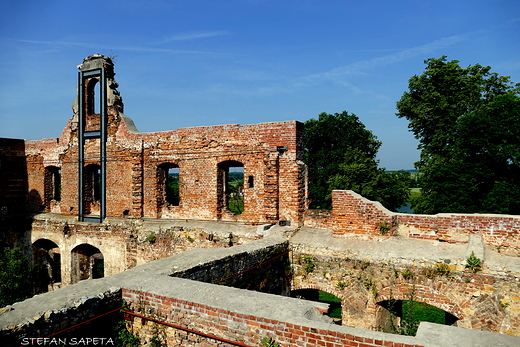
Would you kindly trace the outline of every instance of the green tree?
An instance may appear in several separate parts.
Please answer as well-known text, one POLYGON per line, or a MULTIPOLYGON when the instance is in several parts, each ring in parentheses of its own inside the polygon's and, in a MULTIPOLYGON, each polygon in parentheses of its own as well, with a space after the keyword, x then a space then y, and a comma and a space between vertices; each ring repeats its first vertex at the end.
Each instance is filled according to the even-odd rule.
POLYGON ((309 169, 309 196, 311 201, 310 208, 331 209, 331 190, 336 189, 352 190, 369 199, 379 201, 388 208, 394 210, 404 204, 408 197, 408 187, 394 175, 386 172, 384 168, 378 168, 378 162, 375 158, 381 143, 371 131, 367 130, 356 115, 345 112, 333 114, 321 113, 317 119, 311 119, 305 122, 305 161, 309 169))
POLYGON ((170 204, 176 206, 178 206, 180 202, 179 185, 179 180, 178 176, 171 175, 167 175, 166 180, 166 201, 170 204))
POLYGON ((33 277, 33 272, 28 257, 24 256, 19 248, 5 248, 0 254, 0 307, 2 307, 24 300, 32 295, 32 285, 31 280, 33 277))
POLYGON ((437 59, 432 58, 425 61, 427 67, 421 76, 413 76, 409 81, 409 91, 405 92, 397 104, 397 116, 410 121, 409 127, 419 141, 421 156, 415 167, 424 174, 421 181, 422 195, 414 200, 412 207, 415 212, 432 214, 442 212, 481 213, 520 213, 520 184, 518 179, 520 172, 520 84, 514 84, 506 77, 490 72, 491 68, 478 65, 461 68, 457 60, 449 61, 444 56, 437 59))

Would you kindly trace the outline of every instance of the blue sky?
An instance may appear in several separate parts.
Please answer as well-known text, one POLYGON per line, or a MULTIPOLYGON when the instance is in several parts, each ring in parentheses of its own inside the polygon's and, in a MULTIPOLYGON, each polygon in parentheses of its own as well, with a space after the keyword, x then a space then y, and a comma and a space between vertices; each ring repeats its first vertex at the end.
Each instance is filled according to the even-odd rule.
POLYGON ((239 0, 199 1, 135 0, 47 1, 7 0, 0 5, 0 137, 35 139, 58 137, 72 114, 70 106, 76 93, 77 68, 85 56, 97 53, 115 57, 116 78, 125 106, 125 114, 132 118, 140 132, 171 130, 183 127, 237 123, 243 124, 316 118, 320 112, 334 113, 345 110, 356 115, 383 143, 378 155, 380 165, 392 170, 413 168, 413 163, 418 160, 417 141, 408 130, 408 122, 395 116, 395 105, 407 87, 409 78, 424 71, 424 59, 447 55, 449 60, 459 60, 463 67, 476 64, 492 66, 492 71, 508 76, 515 82, 520 82, 520 0, 420 1, 327 1, 239 0))

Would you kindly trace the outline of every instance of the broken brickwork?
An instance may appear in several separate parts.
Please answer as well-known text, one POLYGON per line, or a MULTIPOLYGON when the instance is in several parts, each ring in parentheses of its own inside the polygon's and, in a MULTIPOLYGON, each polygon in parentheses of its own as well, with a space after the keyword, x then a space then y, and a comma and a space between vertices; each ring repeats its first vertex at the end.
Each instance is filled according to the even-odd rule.
MULTIPOLYGON (((106 217, 190 219, 236 221, 252 224, 276 223, 283 220, 298 225, 303 223, 306 192, 306 167, 302 160, 303 150, 302 137, 304 124, 294 121, 245 125, 229 125, 186 128, 169 131, 142 134, 137 131, 132 121, 123 114, 123 104, 114 79, 113 64, 109 58, 98 55, 87 57, 79 67, 82 72, 94 66, 103 66, 107 72, 107 112, 106 217), (244 211, 239 215, 233 214, 225 204, 222 173, 226 168, 227 162, 243 166, 245 183, 243 189, 244 211), (167 203, 164 194, 164 167, 179 167, 180 201, 178 206, 167 203)), ((26 182, 20 182, 20 190, 29 191, 29 198, 24 203, 27 210, 34 212, 53 212, 69 215, 78 215, 78 123, 78 97, 73 105, 74 114, 58 139, 47 139, 39 141, 18 141, 26 161, 18 169, 21 177, 27 177, 26 182), (58 198, 55 187, 56 175, 60 175, 61 190, 58 198)), ((85 140, 85 176, 100 166, 99 157, 100 139, 93 138, 85 140)), ((99 128, 99 114, 92 114, 91 99, 95 97, 89 86, 92 82, 87 81, 84 96, 86 111, 85 129, 93 131, 99 128)), ((93 215, 99 214, 99 202, 94 195, 92 187, 86 184, 85 211, 93 215)), ((18 195, 18 205, 26 198, 18 195)))

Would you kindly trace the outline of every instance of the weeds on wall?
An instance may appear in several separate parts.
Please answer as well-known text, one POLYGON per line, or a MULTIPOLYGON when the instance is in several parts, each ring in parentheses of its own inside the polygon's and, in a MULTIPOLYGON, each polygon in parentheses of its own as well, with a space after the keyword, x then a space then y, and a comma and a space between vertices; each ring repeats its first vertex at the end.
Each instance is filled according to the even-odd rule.
POLYGON ((264 337, 260 342, 263 346, 268 347, 280 347, 280 345, 276 343, 276 342, 273 338, 269 337, 264 337))
POLYGON ((447 277, 447 278, 452 277, 452 272, 449 267, 448 264, 444 263, 440 263, 435 266, 436 267, 431 267, 424 269, 424 275, 428 278, 432 279, 438 276, 442 276, 447 277))
POLYGON ((137 334, 130 327, 130 331, 128 328, 125 320, 117 322, 114 328, 115 336, 114 342, 116 347, 139 347, 141 344, 140 340, 137 334))
POLYGON ((402 313, 402 316, 400 320, 400 324, 396 324, 397 321, 399 321, 397 314, 398 310, 397 307, 398 303, 402 305, 402 302, 392 298, 392 291, 390 291, 390 299, 388 304, 389 318, 389 322, 390 331, 384 331, 395 334, 411 336, 415 336, 420 323, 416 316, 416 312, 418 303, 415 299, 415 284, 409 294, 409 298, 406 310, 401 309, 402 313))
POLYGON ((415 275, 413 271, 409 268, 406 268, 402 273, 403 278, 407 280, 413 279, 415 275))
POLYGON ((475 273, 482 270, 482 266, 481 268, 482 263, 481 259, 475 256, 474 252, 472 251, 471 256, 466 259, 466 263, 467 262, 465 266, 470 272, 475 273))
POLYGON ((379 222, 377 226, 381 235, 385 235, 391 230, 392 226, 391 224, 386 221, 379 222))
POLYGON ((145 242, 152 244, 156 242, 156 236, 154 232, 152 232, 146 237, 145 242))
POLYGON ((299 258, 299 262, 302 266, 304 270, 307 274, 311 273, 316 267, 316 261, 314 257, 310 255, 303 255, 299 258))

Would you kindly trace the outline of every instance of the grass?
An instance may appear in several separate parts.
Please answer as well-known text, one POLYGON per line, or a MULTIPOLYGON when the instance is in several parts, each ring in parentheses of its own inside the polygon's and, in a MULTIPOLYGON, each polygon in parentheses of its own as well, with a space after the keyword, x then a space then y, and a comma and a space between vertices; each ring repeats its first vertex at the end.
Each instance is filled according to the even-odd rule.
POLYGON ((244 204, 243 200, 230 200, 228 203, 228 209, 233 213, 236 215, 237 215, 241 214, 244 209, 244 204))
POLYGON ((328 303, 332 309, 329 315, 332 318, 336 318, 341 319, 342 317, 341 299, 335 296, 334 295, 320 290, 319 293, 319 301, 321 302, 328 303))
POLYGON ((412 305, 411 301, 406 300, 402 302, 402 313, 403 317, 413 316, 415 321, 423 321, 435 323, 440 324, 446 324, 446 312, 438 308, 422 302, 415 302, 415 307, 413 313, 411 314, 410 310, 413 305, 412 305))

